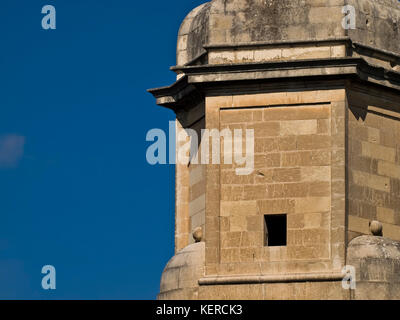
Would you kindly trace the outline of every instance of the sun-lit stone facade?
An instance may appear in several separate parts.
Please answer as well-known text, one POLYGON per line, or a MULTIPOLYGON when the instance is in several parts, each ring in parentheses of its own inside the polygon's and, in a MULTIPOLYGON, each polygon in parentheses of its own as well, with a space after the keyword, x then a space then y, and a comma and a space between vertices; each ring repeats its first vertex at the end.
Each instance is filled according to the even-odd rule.
MULTIPOLYGON (((254 129, 254 171, 248 175, 237 175, 235 164, 208 164, 180 163, 176 166, 176 255, 167 266, 162 279, 160 299, 367 299, 371 298, 400 299, 400 135, 400 3, 395 0, 372 1, 306 0, 297 1, 213 0, 195 9, 184 21, 179 32, 176 73, 177 82, 168 87, 150 90, 158 104, 175 110, 177 131, 192 129, 201 137, 201 130, 254 129), (270 245, 267 240, 273 233, 269 218, 274 216, 285 217, 276 226, 285 229, 285 241, 278 245, 270 245), (344 266, 354 266, 360 286, 355 290, 345 290, 342 285, 344 266), (341 23, 345 15, 342 10, 345 5, 353 5, 356 15, 356 30, 346 30, 341 23), (373 220, 383 229, 380 235, 369 226, 373 220), (203 235, 196 244, 192 233, 201 228, 203 235)), ((199 146, 206 142, 200 138, 199 146)))

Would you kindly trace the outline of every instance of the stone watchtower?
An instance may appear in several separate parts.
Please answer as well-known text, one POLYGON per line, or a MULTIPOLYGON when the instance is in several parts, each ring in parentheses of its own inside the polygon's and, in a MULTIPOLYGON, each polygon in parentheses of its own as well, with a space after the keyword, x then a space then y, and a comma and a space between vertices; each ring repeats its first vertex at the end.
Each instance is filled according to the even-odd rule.
POLYGON ((246 176, 237 176, 234 165, 180 163, 176 167, 176 254, 167 265, 162 277, 159 299, 400 299, 400 243, 400 192, 400 3, 396 0, 213 0, 194 9, 183 22, 179 32, 176 66, 171 69, 178 74, 178 80, 170 86, 151 90, 159 105, 175 110, 177 130, 190 129, 255 129, 254 172, 246 176), (353 266, 356 272, 356 290, 345 290, 342 286, 344 266, 353 266), (351 26, 351 18, 355 18, 355 25, 351 26))

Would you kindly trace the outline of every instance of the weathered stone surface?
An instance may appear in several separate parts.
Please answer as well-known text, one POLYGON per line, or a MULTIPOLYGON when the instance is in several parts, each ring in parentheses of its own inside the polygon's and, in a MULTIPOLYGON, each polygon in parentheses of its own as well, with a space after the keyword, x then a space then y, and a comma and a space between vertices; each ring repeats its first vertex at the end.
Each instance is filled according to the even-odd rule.
POLYGON ((400 277, 399 273, 400 267, 400 242, 394 241, 386 238, 370 236, 363 236, 354 239, 350 242, 347 254, 349 265, 356 267, 356 288, 352 294, 353 298, 359 300, 372 299, 377 300, 400 299, 400 277))
MULTIPOLYGON (((171 86, 152 90, 159 104, 175 110, 177 117, 177 129, 192 129, 199 133, 203 129, 255 129, 254 170, 249 176, 238 176, 235 171, 239 166, 231 163, 202 165, 187 163, 177 165, 176 188, 176 255, 164 271, 160 299, 400 299, 399 262, 399 245, 392 240, 400 240, 400 78, 398 74, 400 58, 399 3, 394 0, 352 0, 348 2, 341 0, 260 1, 256 0, 214 0, 195 9, 183 22, 179 34, 176 71, 179 80, 171 86), (265 216, 284 215, 287 219, 287 244, 277 247, 268 246, 268 228, 265 216), (342 289, 342 269, 347 264, 354 265, 359 271, 356 293, 342 289), (342 25, 342 7, 348 3, 356 7, 357 23, 355 30, 343 30, 342 25), (193 232, 202 229, 203 249, 192 247, 193 232), (382 233, 385 238, 362 236, 382 233)), ((222 150, 231 140, 223 138, 220 155, 223 160, 222 150)))
POLYGON ((313 46, 284 48, 257 48, 253 50, 245 49, 238 51, 225 50, 229 46, 246 43, 255 43, 335 39, 347 36, 354 41, 366 46, 371 46, 384 50, 395 52, 400 52, 400 34, 398 28, 400 17, 400 8, 396 0, 388 0, 376 2, 371 0, 355 1, 333 0, 329 1, 311 0, 293 1, 289 0, 271 1, 245 0, 213 0, 193 10, 183 22, 179 32, 177 64, 182 65, 194 59, 205 52, 204 46, 217 45, 221 48, 211 53, 209 57, 211 63, 243 63, 253 61, 271 61, 275 60, 326 58, 341 56, 346 54, 344 47, 326 45, 317 47, 313 46), (356 29, 346 30, 342 27, 342 21, 345 15, 342 10, 345 5, 352 5, 355 9, 356 29))
POLYGON ((162 275, 159 299, 163 300, 198 299, 198 281, 204 274, 205 245, 204 241, 199 243, 193 244, 178 252, 168 263, 162 275))

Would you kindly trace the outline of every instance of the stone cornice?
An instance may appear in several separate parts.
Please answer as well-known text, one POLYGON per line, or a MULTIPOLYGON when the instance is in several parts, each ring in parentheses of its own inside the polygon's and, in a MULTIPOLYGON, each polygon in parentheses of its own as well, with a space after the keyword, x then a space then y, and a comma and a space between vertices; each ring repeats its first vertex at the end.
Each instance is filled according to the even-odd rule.
POLYGON ((292 40, 280 40, 274 41, 252 42, 246 42, 231 44, 208 44, 203 47, 207 50, 214 49, 239 49, 259 47, 266 47, 270 46, 275 47, 283 46, 288 47, 308 45, 314 45, 314 46, 330 44, 350 44, 352 40, 348 37, 340 37, 338 38, 329 38, 319 39, 299 40, 296 41, 292 40))
POLYGON ((268 275, 254 275, 232 276, 225 276, 205 277, 199 280, 199 285, 225 285, 244 284, 267 283, 280 283, 303 282, 309 282, 332 281, 342 281, 344 276, 342 272, 338 271, 336 272, 315 273, 295 274, 286 274, 278 275, 280 274, 268 275))
POLYGON ((400 91, 400 73, 386 69, 382 67, 370 64, 362 58, 333 58, 327 59, 297 60, 272 62, 254 63, 230 64, 187 66, 181 66, 173 67, 172 70, 183 75, 179 80, 170 86, 153 89, 148 90, 157 100, 157 104, 163 106, 176 110, 180 108, 187 100, 191 95, 203 96, 202 87, 211 85, 217 87, 220 85, 226 86, 227 83, 235 83, 240 82, 243 87, 247 84, 261 83, 273 80, 288 80, 292 81, 317 79, 321 81, 332 79, 344 79, 353 78, 400 91))

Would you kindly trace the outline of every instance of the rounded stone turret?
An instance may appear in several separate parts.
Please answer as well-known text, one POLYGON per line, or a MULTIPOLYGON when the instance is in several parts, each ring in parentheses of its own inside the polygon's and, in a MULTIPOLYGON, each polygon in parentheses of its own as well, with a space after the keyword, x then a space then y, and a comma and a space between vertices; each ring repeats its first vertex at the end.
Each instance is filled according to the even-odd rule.
POLYGON ((400 299, 400 242, 392 240, 387 238, 374 236, 362 236, 352 240, 349 245, 347 253, 347 264, 356 268, 356 288, 354 291, 353 299, 359 300, 380 299, 384 300, 389 299, 400 299))
POLYGON ((163 272, 161 280, 160 293, 157 299, 164 300, 175 300, 198 299, 198 291, 199 287, 198 280, 204 276, 205 242, 199 242, 188 246, 176 254, 168 263, 163 272))
POLYGON ((333 0, 327 1, 311 0, 214 0, 195 8, 185 19, 180 29, 179 34, 177 58, 177 65, 184 65, 201 55, 207 46, 229 46, 241 44, 292 41, 301 41, 335 39, 348 37, 353 41, 382 50, 400 53, 400 34, 399 30, 400 18, 400 3, 396 0, 384 0, 380 1, 370 0, 333 0), (351 23, 354 18, 355 25, 351 23))

